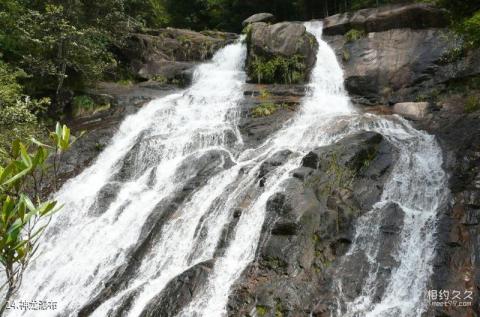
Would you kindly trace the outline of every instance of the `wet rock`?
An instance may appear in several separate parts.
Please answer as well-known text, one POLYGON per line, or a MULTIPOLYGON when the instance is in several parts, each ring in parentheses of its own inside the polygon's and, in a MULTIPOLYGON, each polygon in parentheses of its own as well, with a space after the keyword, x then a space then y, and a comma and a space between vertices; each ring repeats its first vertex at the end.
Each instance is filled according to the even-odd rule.
MULTIPOLYGON (((257 254, 258 260, 250 265, 236 284, 229 299, 228 310, 229 316, 242 316, 249 312, 260 311, 266 316, 274 316, 280 314, 291 316, 309 316, 314 311, 319 317, 331 303, 318 306, 318 298, 328 299, 329 278, 339 259, 348 249, 353 238, 355 220, 372 207, 380 198, 383 186, 398 156, 396 150, 380 135, 370 132, 364 132, 346 138, 333 145, 316 149, 305 157, 314 158, 314 168, 301 167, 294 171, 297 175, 287 180, 284 184, 282 192, 274 194, 267 202, 265 220, 257 254), (330 186, 336 177, 333 171, 346 170, 344 182, 350 184, 344 189, 330 186), (356 192, 361 186, 369 189, 360 191, 356 192), (335 163, 335 169, 328 169, 335 163)), ((402 224, 389 219, 384 222, 384 229, 393 231, 402 224)), ((395 211, 385 213, 386 218, 396 216, 395 211)), ((361 270, 360 266, 354 270, 361 270)), ((304 162, 310 161, 304 158, 304 162)))
POLYGON ((243 138, 244 146, 248 148, 255 148, 264 142, 274 133, 283 127, 286 122, 294 116, 303 96, 305 96, 307 88, 303 85, 282 85, 278 84, 272 85, 264 85, 246 84, 244 87, 244 99, 240 105, 241 113, 241 118, 238 126, 243 138), (272 104, 276 105, 276 110, 269 115, 261 116, 257 116, 253 115, 255 108, 267 104, 272 104))
POLYGON ((270 23, 274 23, 275 21, 275 17, 273 14, 269 13, 257 13, 259 14, 255 14, 246 19, 242 22, 242 26, 245 27, 250 24, 255 23, 261 22, 270 23))
POLYGON ((261 164, 259 173, 258 178, 262 178, 277 167, 283 165, 286 161, 292 152, 289 150, 284 150, 274 154, 274 155, 261 164))
POLYGON ((246 66, 249 77, 251 82, 264 83, 270 83, 291 84, 308 82, 308 78, 316 60, 316 53, 318 49, 318 44, 314 36, 307 32, 305 26, 299 23, 289 22, 284 22, 271 25, 262 22, 251 24, 248 30, 247 39, 248 52, 246 66))
POLYGON ((335 35, 344 34, 353 29, 365 30, 367 32, 379 32, 393 29, 410 28, 414 29, 437 28, 445 27, 449 24, 446 11, 427 4, 418 4, 390 6, 384 6, 377 8, 364 9, 353 12, 338 14, 328 17, 323 20, 324 28, 323 33, 326 35, 335 35))
POLYGON ((162 292, 154 297, 146 306, 140 315, 140 317, 154 317, 159 316, 172 317, 177 315, 195 296, 202 288, 205 283, 214 264, 214 260, 210 260, 195 265, 188 270, 176 277, 167 284, 162 292))
MULTIPOLYGON (((176 175, 183 180, 184 186, 169 196, 164 198, 157 204, 149 215, 142 228, 138 239, 132 248, 127 252, 125 263, 116 269, 104 283, 95 296, 79 310, 78 317, 88 316, 94 311, 103 303, 120 291, 126 288, 131 278, 135 276, 136 270, 146 255, 156 244, 162 232, 162 227, 184 204, 196 189, 204 185, 211 177, 224 170, 231 167, 233 163, 230 158, 230 156, 226 151, 218 150, 212 150, 199 155, 193 154, 190 159, 186 159, 183 165, 180 166, 176 175)), ((204 276, 202 272, 203 268, 200 265, 200 270, 187 271, 185 276, 179 276, 180 280, 174 283, 171 292, 178 292, 187 300, 189 291, 197 292, 197 287, 203 283, 192 284, 188 281, 204 276)), ((163 298, 163 295, 158 295, 162 297, 158 299, 162 304, 171 305, 172 310, 179 309, 175 304, 173 298, 163 298)), ((144 313, 149 313, 159 307, 152 302, 152 308, 144 313)))
POLYGON ((334 47, 338 59, 342 61, 345 73, 345 85, 355 102, 362 105, 370 106, 382 104, 391 105, 400 102, 412 102, 424 99, 428 96, 435 95, 442 91, 450 81, 480 74, 480 50, 471 50, 457 55, 453 52, 462 52, 463 40, 447 29, 412 29, 404 28, 366 34, 362 37, 354 41, 347 41, 344 36, 325 37, 327 41, 334 47))
POLYGON ((141 78, 165 81, 179 80, 187 74, 189 69, 193 66, 192 62, 199 62, 204 61, 212 57, 215 52, 219 49, 230 43, 237 38, 236 34, 217 32, 198 32, 182 29, 167 28, 163 29, 150 30, 145 33, 139 33, 131 35, 127 41, 127 45, 121 50, 120 54, 134 73, 141 78))
POLYGON ((424 119, 428 112, 429 108, 429 102, 407 102, 405 103, 398 103, 393 106, 393 112, 409 119, 415 120, 419 120, 424 119))

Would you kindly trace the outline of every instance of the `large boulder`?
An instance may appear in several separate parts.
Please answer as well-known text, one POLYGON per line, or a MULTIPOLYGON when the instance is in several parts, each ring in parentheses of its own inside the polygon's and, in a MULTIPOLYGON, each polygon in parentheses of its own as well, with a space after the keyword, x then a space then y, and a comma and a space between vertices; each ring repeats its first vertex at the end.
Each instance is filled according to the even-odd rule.
POLYGON ((393 29, 406 28, 419 29, 444 27, 448 25, 448 21, 446 11, 427 4, 413 4, 401 6, 386 6, 378 8, 366 9, 334 15, 324 19, 324 35, 339 35, 347 33, 350 29, 360 29, 369 32, 378 32, 393 29))
POLYGON ((369 33, 357 39, 353 39, 340 35, 324 37, 327 41, 336 51, 338 59, 342 61, 345 75, 345 86, 355 102, 364 105, 394 104, 399 102, 416 101, 423 101, 430 96, 435 97, 448 83, 463 78, 480 74, 480 50, 464 51, 463 46, 463 40, 457 35, 445 29, 430 28, 424 29, 415 29, 404 28, 378 32, 369 33))
MULTIPOLYGON (((388 178, 398 156, 397 150, 381 135, 371 132, 363 132, 347 137, 335 144, 315 149, 306 155, 299 166, 285 183, 283 191, 275 194, 267 201, 266 215, 256 261, 245 270, 241 278, 235 285, 227 307, 229 316, 241 316, 252 315, 269 317, 280 316, 312 316, 312 311, 321 311, 322 307, 316 307, 319 298, 330 298, 329 278, 333 276, 332 271, 337 265, 340 257, 346 253, 354 237, 354 222, 374 205, 381 197, 383 185, 388 178)), ((402 225, 402 212, 395 204, 378 211, 383 212, 381 238, 385 240, 379 255, 384 263, 394 266, 395 262, 389 256, 392 245, 398 242, 400 237, 398 232, 402 225)), ((267 179, 290 153, 286 151, 276 153, 268 160, 259 172, 259 177, 267 179)), ((355 265, 354 274, 363 279, 360 268, 364 263, 359 260, 355 265)), ((354 291, 353 287, 344 290, 349 293, 354 291)))
POLYGON ((403 103, 398 103, 394 105, 393 110, 394 113, 401 115, 409 119, 416 120, 424 119, 428 112, 430 106, 428 102, 405 102, 403 103))
POLYGON ((242 26, 245 27, 250 24, 254 23, 263 22, 267 23, 271 23, 275 22, 275 17, 273 14, 269 13, 257 13, 259 14, 255 14, 246 19, 242 22, 242 26))
POLYGON ((303 83, 307 82, 311 71, 316 61, 316 53, 318 49, 318 43, 313 35, 307 32, 305 26, 300 23, 288 22, 284 22, 271 25, 263 23, 254 23, 249 26, 247 30, 247 42, 248 48, 247 67, 247 71, 251 81, 259 83, 281 83, 286 84, 303 83))

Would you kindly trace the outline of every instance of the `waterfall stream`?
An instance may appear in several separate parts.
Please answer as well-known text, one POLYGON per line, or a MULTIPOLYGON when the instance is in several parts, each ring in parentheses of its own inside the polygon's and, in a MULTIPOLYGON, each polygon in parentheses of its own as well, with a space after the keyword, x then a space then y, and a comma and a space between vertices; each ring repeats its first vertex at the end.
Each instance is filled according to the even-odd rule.
MULTIPOLYGON (((122 316, 140 316, 145 307, 173 278, 200 263, 215 258, 213 268, 201 290, 178 314, 183 317, 206 317, 225 316, 229 290, 250 262, 254 261, 264 219, 266 202, 274 193, 284 190, 283 183, 300 164, 302 157, 314 148, 331 144, 348 135, 367 130, 381 133, 400 151, 400 158, 384 190, 382 198, 372 209, 358 220, 355 237, 351 249, 340 261, 335 289, 338 304, 333 316, 419 316, 424 308, 422 299, 432 268, 436 214, 440 205, 447 196, 440 149, 434 137, 416 130, 406 121, 396 116, 382 117, 357 112, 351 105, 343 86, 343 72, 332 49, 321 39, 322 27, 321 22, 308 22, 305 27, 319 40, 319 49, 308 92, 295 116, 256 149, 245 149, 237 125, 240 111, 238 106, 243 96, 242 86, 246 78, 243 69, 247 49, 241 40, 217 52, 212 61, 197 67, 191 88, 148 103, 136 114, 125 119, 116 135, 94 164, 63 186, 57 196, 65 205, 47 230, 40 255, 27 271, 18 297, 24 299, 45 299, 58 301, 59 310, 55 312, 41 312, 37 316, 75 316, 84 305, 97 295, 114 273, 121 270, 153 221, 164 221, 158 230, 151 230, 153 235, 128 276, 128 281, 103 300, 93 309, 92 316, 108 316, 123 308, 122 316), (398 204, 404 212, 404 224, 398 249, 393 251, 401 261, 391 275, 380 301, 374 298, 380 268, 376 260, 378 245, 379 210, 390 201, 398 204), (349 299, 343 295, 342 264, 348 263, 350 256, 360 252, 366 254, 368 274, 363 282, 364 290, 359 298, 349 299), (261 164, 275 153, 287 149, 293 152, 285 164, 277 168, 262 189, 258 189, 258 175, 261 164), (225 252, 217 253, 223 229, 239 206, 243 210, 225 252), (200 182, 186 200, 178 200, 179 194, 192 184, 187 181, 202 174, 197 165, 204 162, 212 172, 204 182, 200 182)), ((8 316, 22 315, 13 310, 8 316)))

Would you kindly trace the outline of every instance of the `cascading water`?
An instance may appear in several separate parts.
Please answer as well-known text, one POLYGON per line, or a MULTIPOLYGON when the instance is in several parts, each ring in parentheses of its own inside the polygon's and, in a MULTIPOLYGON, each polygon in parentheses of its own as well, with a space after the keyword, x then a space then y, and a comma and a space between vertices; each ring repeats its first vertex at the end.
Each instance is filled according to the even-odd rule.
MULTIPOLYGON (((94 297, 115 270, 125 263, 127 253, 139 239, 143 227, 160 202, 183 186, 186 179, 192 176, 183 164, 200 156, 208 150, 219 149, 240 141, 237 128, 237 104, 242 96, 242 86, 246 78, 242 71, 246 50, 240 41, 221 49, 214 57, 212 62, 199 66, 196 70, 192 87, 181 93, 171 95, 148 104, 137 114, 126 119, 111 143, 92 166, 64 186, 58 194, 58 199, 65 204, 63 210, 49 227, 40 256, 31 266, 25 277, 28 281, 18 292, 22 298, 42 298, 57 301, 61 315, 75 315, 82 306, 94 297), (96 202, 106 185, 113 187, 117 194, 106 210, 97 210, 96 202), (131 161, 128 176, 121 175, 123 165, 126 160, 131 161)), ((155 249, 151 250, 131 278, 130 287, 112 297, 94 312, 99 316, 105 316, 128 291, 134 289, 138 292, 137 300, 130 315, 138 315, 144 303, 169 280, 189 267, 188 253, 197 223, 205 210, 215 197, 215 192, 222 189, 222 182, 229 182, 228 175, 219 175, 202 189, 183 211, 173 215, 165 226, 155 249)), ((205 251, 203 257, 211 257, 213 252, 205 251)))
POLYGON ((339 273, 351 254, 364 251, 371 261, 367 263, 369 272, 362 295, 352 300, 343 296, 341 277, 335 286, 339 307, 332 315, 345 316, 417 316, 423 309, 421 296, 431 272, 435 218, 441 197, 445 197, 441 153, 433 137, 415 130, 404 120, 397 117, 387 118, 361 114, 353 109, 343 88, 343 73, 332 49, 321 38, 322 26, 320 22, 308 22, 305 27, 319 40, 319 49, 309 91, 295 117, 257 149, 242 149, 241 137, 237 129, 238 108, 245 76, 242 70, 246 49, 240 42, 228 46, 217 53, 212 61, 197 68, 192 88, 152 102, 135 115, 127 118, 107 149, 101 154, 97 162, 63 187, 57 197, 66 205, 46 233, 41 255, 29 269, 19 294, 20 298, 43 298, 58 301, 61 315, 75 316, 82 307, 98 294, 99 290, 126 261, 152 218, 164 216, 164 222, 124 283, 92 309, 92 316, 107 316, 122 307, 122 316, 139 316, 150 301, 163 290, 169 281, 199 263, 215 258, 213 269, 202 288, 178 315, 184 317, 207 317, 224 316, 230 289, 246 267, 254 260, 264 220, 266 202, 271 195, 283 189, 282 185, 307 152, 319 146, 331 144, 344 136, 364 130, 379 132, 398 148, 401 156, 378 204, 358 221, 356 237, 351 249, 341 261, 339 273), (393 272, 381 300, 374 300, 370 293, 377 288, 375 258, 376 244, 374 223, 380 209, 387 202, 396 202, 405 212, 401 243, 396 251, 401 261, 393 272), (199 183, 187 201, 168 204, 186 185, 187 180, 200 174, 194 165, 205 157, 216 157, 216 171, 203 183, 199 183), (274 154, 286 149, 293 152, 286 163, 276 169, 262 189, 257 188, 260 165, 274 154), (218 244, 224 228, 239 205, 243 210, 225 251, 217 255, 218 244), (100 197, 110 188, 116 193, 115 198, 101 211, 100 197), (175 207, 168 214, 162 204, 175 207))

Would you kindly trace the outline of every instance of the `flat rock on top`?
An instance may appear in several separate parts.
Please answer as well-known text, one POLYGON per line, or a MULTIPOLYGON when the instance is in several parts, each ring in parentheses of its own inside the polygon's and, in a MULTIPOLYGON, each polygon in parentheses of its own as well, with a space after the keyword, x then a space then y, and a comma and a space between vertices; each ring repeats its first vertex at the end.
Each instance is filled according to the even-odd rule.
POLYGON ((255 14, 246 19, 242 22, 242 26, 244 27, 250 24, 259 22, 263 22, 270 23, 275 22, 275 17, 273 14, 269 13, 257 13, 259 14, 255 14))
POLYGON ((328 17, 323 20, 324 26, 324 35, 339 35, 344 34, 353 28, 359 29, 363 29, 367 32, 379 32, 397 28, 407 28, 418 29, 446 27, 448 22, 446 11, 428 4, 416 3, 418 4, 385 6, 378 8, 361 9, 357 11, 338 14, 328 17))

